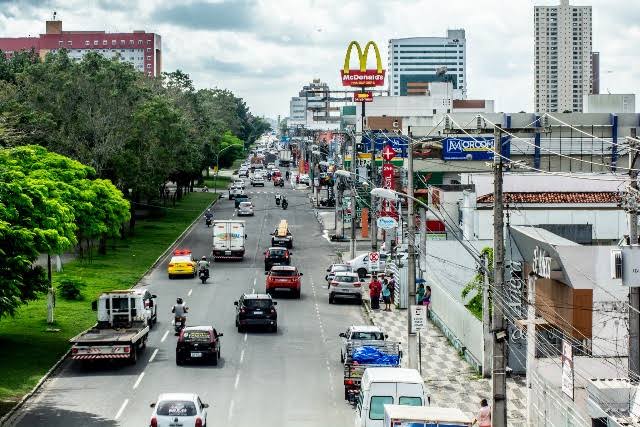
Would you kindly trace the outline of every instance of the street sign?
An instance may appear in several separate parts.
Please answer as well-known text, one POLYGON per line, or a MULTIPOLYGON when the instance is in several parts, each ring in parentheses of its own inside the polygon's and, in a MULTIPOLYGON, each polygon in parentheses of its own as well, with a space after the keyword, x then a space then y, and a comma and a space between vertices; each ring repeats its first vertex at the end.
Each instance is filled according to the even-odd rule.
POLYGON ((379 252, 369 252, 369 267, 370 271, 379 271, 380 269, 380 259, 379 252))
POLYGON ((413 332, 417 332, 423 329, 426 329, 427 321, 427 306, 421 305, 411 305, 411 327, 413 332))
POLYGON ((376 223, 377 223, 378 228, 385 230, 393 229, 394 228, 398 226, 398 224, 396 220, 392 217, 384 216, 386 217, 381 217, 377 219, 376 223))
POLYGON ((569 398, 574 399, 574 372, 573 357, 572 346, 570 342, 563 340, 562 343, 562 354, 561 358, 562 366, 562 379, 561 386, 562 392, 568 396, 569 398))
POLYGON ((384 160, 389 161, 396 157, 397 153, 392 147, 391 145, 385 145, 384 149, 382 151, 382 156, 384 160))

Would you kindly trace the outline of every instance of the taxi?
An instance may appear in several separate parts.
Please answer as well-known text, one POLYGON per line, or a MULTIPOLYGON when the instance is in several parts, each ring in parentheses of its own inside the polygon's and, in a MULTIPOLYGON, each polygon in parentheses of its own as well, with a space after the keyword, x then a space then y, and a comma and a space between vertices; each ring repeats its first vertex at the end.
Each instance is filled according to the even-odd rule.
POLYGON ((288 227, 288 222, 285 220, 281 220, 278 226, 272 234, 271 246, 283 246, 289 249, 293 248, 293 237, 288 227))
POLYGON ((196 277, 196 269, 197 263, 193 257, 193 255, 189 249, 175 249, 167 268, 168 278, 172 279, 177 276, 185 276, 196 277))

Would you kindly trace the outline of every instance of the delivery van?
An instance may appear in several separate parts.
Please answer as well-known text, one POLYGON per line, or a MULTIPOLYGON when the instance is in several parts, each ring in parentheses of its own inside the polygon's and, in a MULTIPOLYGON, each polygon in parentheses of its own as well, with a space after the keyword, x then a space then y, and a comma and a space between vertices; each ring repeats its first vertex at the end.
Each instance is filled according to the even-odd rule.
POLYGON ((245 229, 245 221, 233 220, 214 220, 213 225, 213 244, 212 255, 215 260, 224 259, 237 259, 242 260, 245 253, 245 242, 246 238, 245 229))

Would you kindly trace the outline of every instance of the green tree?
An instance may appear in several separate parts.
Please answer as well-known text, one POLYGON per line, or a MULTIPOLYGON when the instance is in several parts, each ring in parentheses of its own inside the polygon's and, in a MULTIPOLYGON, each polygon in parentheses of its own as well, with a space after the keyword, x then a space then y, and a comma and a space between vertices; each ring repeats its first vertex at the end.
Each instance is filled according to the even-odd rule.
MULTIPOLYGON (((471 293, 473 296, 465 306, 479 319, 482 319, 483 303, 484 271, 480 270, 473 278, 472 280, 468 282, 462 290, 461 293, 462 298, 466 299, 471 293)), ((489 281, 491 285, 493 282, 493 249, 490 247, 486 247, 482 249, 481 253, 483 257, 488 257, 489 271, 489 281)))

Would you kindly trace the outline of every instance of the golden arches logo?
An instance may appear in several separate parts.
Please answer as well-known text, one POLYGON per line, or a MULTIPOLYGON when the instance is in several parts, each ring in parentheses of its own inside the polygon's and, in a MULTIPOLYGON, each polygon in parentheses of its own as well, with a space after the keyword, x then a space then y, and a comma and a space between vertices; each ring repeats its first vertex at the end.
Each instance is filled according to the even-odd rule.
POLYGON ((344 62, 343 70, 344 74, 349 74, 350 59, 351 55, 352 49, 355 45, 357 51, 359 63, 359 68, 361 72, 366 72, 366 65, 368 54, 369 48, 373 47, 376 58, 376 69, 377 73, 383 73, 381 56, 378 47, 376 43, 372 41, 368 41, 363 52, 360 45, 357 41, 351 41, 348 46, 344 62))

